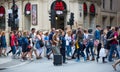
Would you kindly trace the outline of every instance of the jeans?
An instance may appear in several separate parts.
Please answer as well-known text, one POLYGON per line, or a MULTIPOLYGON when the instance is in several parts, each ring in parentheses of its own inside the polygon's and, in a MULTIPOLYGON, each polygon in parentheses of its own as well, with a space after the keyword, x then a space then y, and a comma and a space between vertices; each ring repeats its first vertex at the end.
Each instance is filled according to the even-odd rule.
POLYGON ((65 48, 61 48, 60 51, 63 58, 63 63, 67 62, 66 61, 66 59, 65 54, 66 56, 65 52, 65 48))
POLYGON ((16 53, 19 57, 22 52, 22 46, 18 46, 18 52, 16 53))
POLYGON ((83 44, 79 42, 79 47, 81 47, 77 49, 77 59, 79 60, 80 59, 79 55, 82 55, 80 56, 85 57, 85 55, 83 51, 82 52, 83 44))
POLYGON ((66 48, 67 52, 67 56, 70 56, 70 52, 72 54, 71 50, 71 46, 70 45, 66 46, 67 50, 66 48))
POLYGON ((16 47, 15 46, 11 46, 13 56, 16 52, 16 47))
POLYGON ((92 55, 92 58, 94 58, 94 54, 93 50, 94 44, 93 42, 88 42, 86 49, 86 53, 87 57, 89 57, 88 53, 89 55, 89 48, 92 55))
POLYGON ((116 51, 118 58, 119 56, 119 54, 117 48, 117 44, 111 44, 110 51, 108 59, 110 61, 112 61, 112 56, 114 52, 115 51, 116 51))

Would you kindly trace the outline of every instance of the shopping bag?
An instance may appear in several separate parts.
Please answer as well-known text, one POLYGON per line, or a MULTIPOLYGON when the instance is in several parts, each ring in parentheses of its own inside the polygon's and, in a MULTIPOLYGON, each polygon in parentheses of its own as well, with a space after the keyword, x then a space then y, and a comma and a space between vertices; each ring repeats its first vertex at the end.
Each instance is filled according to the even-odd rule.
POLYGON ((99 56, 101 57, 105 57, 106 55, 105 49, 103 48, 101 48, 100 51, 99 56))

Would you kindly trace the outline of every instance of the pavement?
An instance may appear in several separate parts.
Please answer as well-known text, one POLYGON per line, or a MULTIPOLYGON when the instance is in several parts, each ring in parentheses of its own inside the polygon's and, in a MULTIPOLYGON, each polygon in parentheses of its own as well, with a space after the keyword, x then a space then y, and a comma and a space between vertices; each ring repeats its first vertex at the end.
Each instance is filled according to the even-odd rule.
POLYGON ((4 69, 6 70, 1 70, 0 72, 34 72, 32 71, 37 72, 120 72, 120 68, 119 64, 117 67, 117 71, 114 71, 114 69, 112 67, 113 62, 103 63, 101 61, 97 63, 96 61, 87 61, 85 62, 82 58, 80 62, 75 62, 75 60, 70 60, 66 61, 69 63, 65 64, 61 65, 63 66, 54 66, 53 64, 53 60, 47 60, 46 58, 42 58, 44 59, 36 60, 32 61, 31 63, 16 67, 12 68, 4 69))
POLYGON ((30 63, 30 61, 25 61, 23 62, 19 59, 12 59, 10 55, 9 57, 0 57, 0 70, 9 69, 7 68, 12 68, 24 65, 25 64, 30 63))
MULTIPOLYGON (((9 55, 5 57, 6 56, 0 56, 0 70, 4 70, 5 69, 17 67, 28 63, 31 61, 27 61, 23 62, 19 59, 12 59, 12 53, 9 54, 9 55)), ((9 46, 7 49, 7 53, 10 49, 10 48, 9 46)))

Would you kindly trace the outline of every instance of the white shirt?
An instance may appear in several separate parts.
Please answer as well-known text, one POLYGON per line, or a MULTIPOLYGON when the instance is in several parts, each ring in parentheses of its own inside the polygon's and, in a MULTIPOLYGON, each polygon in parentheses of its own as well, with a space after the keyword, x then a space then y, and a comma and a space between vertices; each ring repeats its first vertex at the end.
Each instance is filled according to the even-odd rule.
POLYGON ((71 40, 71 36, 68 36, 67 33, 65 37, 66 43, 67 47, 68 46, 72 39, 71 40))

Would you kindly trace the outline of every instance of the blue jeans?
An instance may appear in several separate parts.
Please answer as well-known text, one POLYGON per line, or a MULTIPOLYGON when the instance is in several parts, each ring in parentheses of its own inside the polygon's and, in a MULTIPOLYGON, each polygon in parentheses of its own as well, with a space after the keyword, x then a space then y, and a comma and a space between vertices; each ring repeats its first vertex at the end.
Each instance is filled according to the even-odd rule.
POLYGON ((88 59, 89 55, 88 56, 89 52, 89 48, 92 55, 92 58, 94 58, 94 54, 93 50, 94 44, 93 42, 88 42, 86 49, 86 54, 88 59))
POLYGON ((112 61, 112 56, 114 52, 115 51, 116 51, 118 58, 119 56, 119 54, 117 48, 117 44, 111 44, 110 49, 110 51, 108 59, 110 61, 112 61))
POLYGON ((77 58, 79 61, 80 57, 78 56, 82 55, 80 56, 85 57, 85 55, 82 49, 83 49, 83 45, 80 41, 79 43, 79 47, 81 47, 77 49, 77 58))
POLYGON ((66 50, 67 56, 70 56, 71 50, 71 46, 69 45, 65 47, 68 48, 66 50))
POLYGON ((13 56, 16 52, 16 47, 15 46, 11 46, 13 56))

